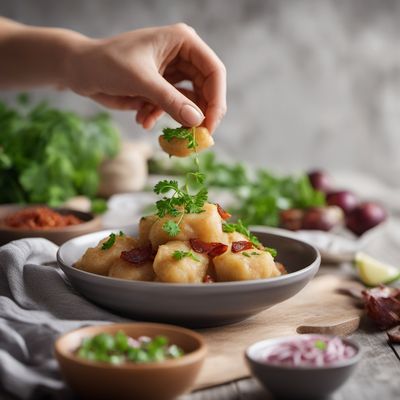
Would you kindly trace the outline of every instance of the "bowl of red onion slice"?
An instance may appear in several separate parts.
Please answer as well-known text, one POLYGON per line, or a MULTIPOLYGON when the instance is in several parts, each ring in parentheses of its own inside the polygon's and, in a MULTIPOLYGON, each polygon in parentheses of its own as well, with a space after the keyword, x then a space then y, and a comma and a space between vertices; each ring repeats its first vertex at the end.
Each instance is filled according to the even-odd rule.
POLYGON ((252 373, 262 384, 266 389, 279 398, 298 399, 307 399, 320 398, 331 393, 340 387, 350 376, 361 357, 360 347, 352 340, 336 336, 308 334, 263 340, 252 345, 245 351, 245 357, 252 373))

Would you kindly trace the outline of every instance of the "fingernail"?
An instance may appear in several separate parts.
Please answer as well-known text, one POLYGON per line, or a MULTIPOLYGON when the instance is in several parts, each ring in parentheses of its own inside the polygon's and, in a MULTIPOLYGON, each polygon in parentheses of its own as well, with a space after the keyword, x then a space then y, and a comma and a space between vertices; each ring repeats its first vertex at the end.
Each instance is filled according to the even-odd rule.
POLYGON ((189 104, 184 104, 181 109, 180 114, 181 117, 185 124, 190 127, 193 126, 198 126, 203 121, 204 117, 204 115, 198 110, 189 104))

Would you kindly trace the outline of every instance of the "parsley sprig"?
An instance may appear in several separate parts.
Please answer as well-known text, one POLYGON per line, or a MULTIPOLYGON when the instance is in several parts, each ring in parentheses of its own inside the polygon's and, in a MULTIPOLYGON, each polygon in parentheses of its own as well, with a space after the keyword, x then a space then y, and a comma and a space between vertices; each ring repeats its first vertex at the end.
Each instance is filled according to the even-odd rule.
MULTIPOLYGON (((101 250, 107 250, 111 248, 115 243, 117 235, 115 233, 111 233, 109 236, 108 240, 102 244, 101 250)), ((121 230, 118 235, 120 237, 124 236, 124 234, 121 230)))
POLYGON ((255 246, 257 247, 261 245, 261 244, 257 237, 250 232, 249 230, 240 219, 235 223, 224 223, 223 226, 223 231, 227 233, 231 233, 236 232, 240 233, 247 237, 251 242, 255 246))
POLYGON ((156 202, 157 212, 157 216, 161 218, 167 215, 174 217, 180 217, 178 221, 174 221, 170 220, 164 223, 163 230, 171 236, 179 235, 180 229, 179 225, 183 218, 184 214, 201 213, 204 211, 203 207, 208 198, 208 190, 204 187, 199 190, 195 194, 191 194, 187 183, 184 187, 179 187, 178 181, 168 180, 164 180, 157 183, 154 188, 154 192, 159 195, 169 194, 156 202))
POLYGON ((187 148, 196 150, 198 144, 197 143, 195 135, 195 128, 190 128, 180 127, 178 128, 164 128, 163 131, 163 136, 166 141, 170 142, 174 139, 188 140, 187 141, 188 143, 187 148))
POLYGON ((197 171, 187 173, 184 186, 180 187, 178 181, 174 180, 164 180, 157 183, 154 188, 154 192, 158 195, 164 195, 161 200, 156 201, 157 216, 162 218, 168 215, 175 217, 179 217, 178 221, 168 220, 163 225, 163 230, 173 237, 178 235, 181 231, 179 226, 185 214, 201 213, 205 210, 203 208, 208 199, 208 192, 206 188, 202 187, 196 192, 193 195, 190 190, 191 183, 195 183, 197 187, 203 185, 205 180, 205 175, 199 171, 199 163, 196 150, 197 146, 197 142, 195 136, 195 128, 187 128, 182 127, 174 129, 168 128, 163 129, 163 136, 168 142, 175 138, 187 140, 187 148, 194 149, 195 155, 195 163, 197 167, 197 171))
POLYGON ((186 257, 188 257, 192 259, 197 262, 200 262, 200 259, 196 256, 194 255, 192 251, 184 251, 176 250, 172 255, 173 258, 177 260, 181 260, 186 257))

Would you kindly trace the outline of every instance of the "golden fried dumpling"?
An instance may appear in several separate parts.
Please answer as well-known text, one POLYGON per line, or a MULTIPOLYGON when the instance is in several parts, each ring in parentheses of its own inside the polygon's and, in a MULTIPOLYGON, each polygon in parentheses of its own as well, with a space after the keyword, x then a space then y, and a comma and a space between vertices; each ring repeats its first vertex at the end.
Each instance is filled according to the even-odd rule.
POLYGON ((76 262, 75 266, 79 269, 89 272, 101 275, 108 275, 111 265, 119 258, 122 251, 127 251, 138 246, 138 240, 129 236, 116 234, 114 244, 107 249, 102 249, 103 244, 111 238, 107 237, 101 240, 97 246, 93 248, 88 248, 80 260, 76 262))
POLYGON ((152 262, 146 262, 142 264, 134 264, 124 260, 120 258, 115 260, 110 269, 108 275, 111 277, 130 280, 145 281, 151 281, 154 279, 155 275, 152 262))
MULTIPOLYGON (((173 138, 168 142, 162 134, 159 138, 159 142, 162 149, 167 153, 172 156, 182 157, 186 157, 195 152, 196 149, 188 148, 188 139, 173 138)), ((190 129, 194 129, 194 133, 195 139, 197 143, 196 151, 199 152, 208 148, 214 145, 214 141, 212 136, 209 132, 207 128, 203 127, 198 127, 194 128, 187 128, 190 129)))
POLYGON ((202 283, 206 274, 209 262, 208 255, 196 253, 191 249, 189 242, 175 240, 162 245, 158 249, 156 256, 154 260, 153 267, 159 281, 173 283, 202 283), (173 256, 175 252, 181 252, 181 258, 176 258, 173 256), (190 255, 183 256, 184 253, 189 253, 190 255))
POLYGON ((275 264, 272 255, 264 250, 252 249, 235 253, 233 253, 230 248, 228 251, 221 255, 214 257, 213 263, 218 281, 235 281, 259 279, 268 278, 281 275, 275 264))
POLYGON ((159 245, 166 243, 171 240, 188 240, 194 238, 200 239, 205 242, 221 242, 225 236, 222 230, 222 220, 218 212, 216 205, 207 202, 204 206, 204 212, 196 214, 185 214, 182 219, 181 223, 179 225, 180 233, 172 238, 168 233, 164 231, 163 226, 167 221, 171 220, 178 222, 181 217, 172 217, 168 215, 156 221, 152 226, 150 230, 149 238, 153 248, 155 251, 159 245))
POLYGON ((145 246, 151 243, 149 237, 150 231, 154 223, 157 221, 158 217, 157 215, 150 215, 143 217, 140 219, 139 226, 139 245, 141 246, 145 246))

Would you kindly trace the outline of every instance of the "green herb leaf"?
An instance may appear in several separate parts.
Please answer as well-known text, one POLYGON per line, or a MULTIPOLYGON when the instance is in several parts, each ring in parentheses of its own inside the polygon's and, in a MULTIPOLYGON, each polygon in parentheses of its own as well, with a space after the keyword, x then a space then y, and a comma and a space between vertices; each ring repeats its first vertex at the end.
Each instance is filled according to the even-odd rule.
POLYGON ((165 232, 168 233, 169 236, 173 237, 177 236, 180 232, 181 231, 179 225, 175 221, 169 220, 165 222, 162 227, 165 232))
POLYGON ((111 248, 115 243, 116 239, 116 235, 113 233, 112 232, 109 236, 108 240, 102 244, 101 250, 106 250, 111 248))
POLYGON ((252 256, 248 253, 249 252, 244 251, 242 252, 241 253, 241 254, 249 258, 252 256))
POLYGON ((248 238, 252 243, 256 247, 261 245, 261 244, 257 237, 250 232, 249 230, 240 219, 239 219, 237 223, 224 223, 222 227, 224 232, 229 233, 235 232, 235 231, 242 234, 248 238))
POLYGON ((273 258, 275 258, 277 255, 278 254, 276 249, 268 247, 267 248, 266 246, 264 250, 269 253, 270 253, 273 258))
POLYGON ((327 343, 322 340, 316 340, 314 344, 315 347, 320 350, 323 351, 327 348, 327 343))
POLYGON ((184 257, 188 257, 194 260, 195 261, 200 262, 200 259, 195 255, 194 255, 192 251, 184 251, 176 250, 171 256, 177 260, 180 260, 184 258, 184 257))
POLYGON ((178 128, 167 128, 163 129, 163 137, 169 142, 174 139, 187 140, 188 143, 187 147, 190 149, 196 149, 197 145, 197 142, 194 134, 194 130, 189 128, 180 127, 178 128))
POLYGON ((91 201, 91 212, 95 214, 102 214, 106 212, 108 208, 106 200, 100 198, 96 198, 91 201))

